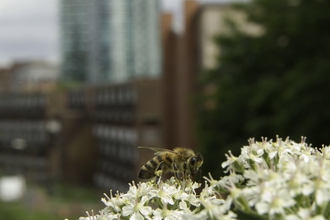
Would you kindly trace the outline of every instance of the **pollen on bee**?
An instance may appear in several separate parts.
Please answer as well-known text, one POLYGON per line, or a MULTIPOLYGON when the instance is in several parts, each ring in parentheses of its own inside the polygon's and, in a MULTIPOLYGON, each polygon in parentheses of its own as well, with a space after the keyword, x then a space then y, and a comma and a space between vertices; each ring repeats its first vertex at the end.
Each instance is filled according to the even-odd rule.
POLYGON ((155 172, 156 176, 162 176, 163 171, 161 170, 159 170, 155 172))

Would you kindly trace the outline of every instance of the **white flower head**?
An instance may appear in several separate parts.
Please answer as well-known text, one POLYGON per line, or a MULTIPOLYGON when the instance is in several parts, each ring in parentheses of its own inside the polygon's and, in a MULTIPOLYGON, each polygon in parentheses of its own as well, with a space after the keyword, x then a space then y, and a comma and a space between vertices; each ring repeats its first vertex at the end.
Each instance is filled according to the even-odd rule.
POLYGON ((226 212, 227 211, 225 206, 222 204, 224 204, 224 200, 215 199, 209 199, 207 200, 201 199, 201 202, 204 208, 201 213, 195 216, 201 217, 205 217, 203 218, 199 218, 202 219, 221 219, 221 218, 226 212))
MULTIPOLYGON (((150 182, 137 184, 133 182, 126 194, 117 194, 113 198, 112 193, 102 200, 106 206, 98 215, 92 215, 93 219, 99 220, 112 219, 128 219, 132 220, 153 219, 164 219, 168 220, 177 219, 235 219, 237 215, 230 210, 234 206, 239 210, 252 215, 258 215, 262 218, 294 220, 319 220, 330 219, 330 148, 324 146, 320 149, 312 148, 306 142, 306 138, 302 138, 301 142, 297 143, 287 138, 283 141, 277 136, 276 142, 262 138, 262 142, 257 142, 253 139, 249 139, 249 145, 241 147, 241 154, 237 158, 229 151, 226 161, 221 164, 230 173, 218 180, 209 175, 206 179, 205 187, 201 191, 200 195, 196 195, 195 190, 202 185, 190 180, 179 181, 174 177, 158 184, 150 182), (159 206, 154 211, 149 203, 159 206), (225 200, 222 193, 229 193, 225 200)), ((80 219, 82 220, 90 220, 90 217, 80 219)))
POLYGON ((118 192, 115 197, 113 197, 112 192, 112 190, 110 190, 110 197, 112 198, 109 198, 105 193, 104 195, 106 196, 107 200, 104 198, 101 199, 102 202, 107 206, 112 208, 112 211, 114 211, 114 213, 120 212, 121 210, 121 206, 124 205, 125 202, 120 196, 118 192))
POLYGON ((227 172, 231 169, 232 169, 239 172, 243 172, 244 170, 244 168, 240 161, 241 159, 237 157, 236 157, 232 154, 230 150, 229 149, 229 154, 225 154, 227 158, 227 161, 223 162, 222 164, 222 168, 228 167, 225 172, 227 172))
POLYGON ((146 195, 153 189, 152 185, 149 184, 145 182, 141 183, 141 182, 136 186, 133 180, 132 184, 129 184, 129 189, 127 193, 122 195, 123 198, 126 199, 134 199, 142 197, 146 195))
POLYGON ((157 208, 157 209, 153 211, 153 219, 160 220, 169 220, 182 219, 182 215, 185 213, 181 210, 169 210, 167 209, 167 205, 165 202, 163 209, 161 209, 157 208))
POLYGON ((145 216, 147 219, 147 217, 152 214, 152 210, 150 206, 144 206, 147 201, 148 201, 148 197, 147 196, 143 196, 140 202, 136 199, 127 204, 127 205, 123 207, 122 214, 124 216, 131 216, 130 219, 131 220, 143 220, 145 216))
POLYGON ((174 203, 172 196, 178 193, 178 189, 176 187, 169 185, 165 183, 163 183, 159 185, 159 189, 154 189, 150 191, 148 195, 151 197, 149 198, 159 197, 162 201, 164 205, 165 203, 173 205, 174 203))
POLYGON ((273 216, 276 214, 280 214, 285 215, 285 208, 288 208, 296 204, 296 203, 293 198, 290 197, 288 192, 285 190, 279 190, 275 196, 270 195, 270 198, 265 197, 265 198, 256 204, 256 209, 258 213, 258 214, 262 215, 267 214, 271 216, 273 216))

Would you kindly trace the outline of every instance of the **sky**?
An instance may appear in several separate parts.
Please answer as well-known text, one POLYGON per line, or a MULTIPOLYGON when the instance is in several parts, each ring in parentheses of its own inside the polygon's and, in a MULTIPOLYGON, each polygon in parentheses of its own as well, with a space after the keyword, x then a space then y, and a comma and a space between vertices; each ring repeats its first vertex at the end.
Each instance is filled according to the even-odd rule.
MULTIPOLYGON (((58 4, 59 0, 0 0, 0 66, 10 65, 14 60, 22 60, 45 59, 57 63, 59 62, 59 8, 58 4)), ((180 29, 180 23, 182 20, 182 15, 180 12, 183 0, 161 0, 161 6, 164 11, 173 11, 177 16, 174 24, 174 28, 180 29)), ((211 1, 209 0, 199 0, 202 1, 211 1)))
POLYGON ((41 59, 45 59, 54 61, 58 60, 59 49, 58 48, 59 43, 58 12, 58 5, 57 7, 58 0, 0 0, 0 65, 7 64, 14 60, 41 59))

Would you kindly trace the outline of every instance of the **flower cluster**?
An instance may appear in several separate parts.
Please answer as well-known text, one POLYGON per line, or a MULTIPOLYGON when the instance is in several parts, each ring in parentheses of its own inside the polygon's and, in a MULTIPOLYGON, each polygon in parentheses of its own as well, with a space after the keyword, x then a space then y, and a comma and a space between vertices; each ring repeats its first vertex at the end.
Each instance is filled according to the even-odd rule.
POLYGON ((137 184, 132 183, 127 193, 123 194, 118 193, 102 199, 106 207, 96 216, 81 218, 79 220, 131 219, 234 219, 238 216, 231 210, 239 210, 244 213, 266 219, 284 219, 291 220, 308 219, 321 220, 330 218, 330 147, 313 148, 305 142, 306 138, 302 138, 300 143, 296 143, 288 138, 284 141, 277 136, 276 142, 263 137, 261 142, 257 142, 253 139, 249 139, 249 145, 242 148, 240 156, 236 157, 229 151, 226 161, 222 163, 222 168, 225 168, 228 175, 216 180, 210 175, 206 179, 205 186, 197 196, 195 190, 202 185, 187 180, 180 182, 173 177, 167 181, 156 184, 151 181, 137 184), (225 192, 227 196, 225 200, 221 197, 225 192))
POLYGON ((263 137, 262 142, 257 142, 253 139, 249 139, 249 146, 244 146, 241 150, 241 154, 238 158, 229 153, 227 160, 222 165, 230 175, 222 178, 220 181, 209 180, 217 191, 222 192, 226 191, 230 193, 227 200, 231 200, 234 205, 242 211, 249 214, 270 219, 326 219, 330 218, 330 160, 330 148, 323 146, 321 149, 313 148, 305 142, 306 138, 302 137, 301 142, 296 143, 288 138, 284 141, 281 138, 277 137, 276 143, 263 137))
POLYGON ((130 187, 127 193, 123 194, 118 193, 114 196, 110 192, 110 197, 105 194, 106 198, 102 198, 103 203, 106 205, 106 209, 101 210, 98 216, 81 217, 80 220, 93 220, 122 219, 138 220, 149 219, 169 219, 188 219, 225 218, 229 220, 237 216, 229 210, 229 207, 225 200, 217 198, 215 191, 204 190, 198 197, 196 194, 195 189, 199 188, 200 184, 189 181, 180 182, 173 177, 165 182, 160 182, 160 184, 156 184, 151 181, 137 184, 130 184, 130 187))

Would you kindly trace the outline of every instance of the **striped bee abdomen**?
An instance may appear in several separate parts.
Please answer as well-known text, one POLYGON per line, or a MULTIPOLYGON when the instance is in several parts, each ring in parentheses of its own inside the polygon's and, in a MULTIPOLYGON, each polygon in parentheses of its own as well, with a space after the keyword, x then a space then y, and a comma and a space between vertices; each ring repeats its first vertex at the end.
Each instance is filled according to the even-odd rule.
POLYGON ((156 170, 160 163, 163 161, 161 155, 157 156, 148 161, 145 165, 143 165, 139 172, 138 177, 140 179, 150 179, 156 176, 155 173, 156 170))

